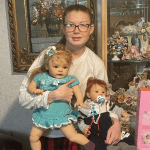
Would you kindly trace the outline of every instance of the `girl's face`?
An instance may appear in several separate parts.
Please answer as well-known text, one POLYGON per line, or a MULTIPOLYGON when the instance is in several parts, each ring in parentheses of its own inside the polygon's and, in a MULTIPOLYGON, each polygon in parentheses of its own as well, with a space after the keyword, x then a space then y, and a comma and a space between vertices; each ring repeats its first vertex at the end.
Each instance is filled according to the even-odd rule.
MULTIPOLYGON (((88 40, 90 35, 93 31, 94 29, 94 25, 92 25, 94 24, 90 25, 87 31, 88 32, 81 32, 78 28, 77 26, 75 30, 71 32, 67 32, 65 26, 62 26, 62 29, 64 34, 66 38, 66 46, 70 49, 72 49, 72 47, 76 47, 83 48, 88 40)), ((84 12, 80 11, 72 11, 68 13, 65 18, 65 24, 72 24, 76 25, 85 24, 91 24, 90 18, 88 14, 84 12)))
POLYGON ((63 59, 53 60, 55 59, 50 59, 49 62, 49 73, 52 77, 60 79, 61 78, 63 78, 68 75, 69 66, 66 60, 62 58, 63 59))
POLYGON ((99 96, 106 97, 106 89, 99 85, 99 84, 95 84, 91 87, 90 92, 85 93, 87 94, 87 95, 92 101, 97 102, 97 97, 99 96))

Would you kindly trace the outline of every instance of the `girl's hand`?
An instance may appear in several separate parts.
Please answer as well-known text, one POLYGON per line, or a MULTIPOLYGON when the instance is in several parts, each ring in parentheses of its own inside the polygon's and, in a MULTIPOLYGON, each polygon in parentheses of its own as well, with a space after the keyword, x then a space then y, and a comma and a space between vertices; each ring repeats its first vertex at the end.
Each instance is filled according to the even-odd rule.
POLYGON ((57 89, 53 91, 49 92, 48 99, 48 103, 47 101, 48 104, 54 102, 56 100, 62 100, 66 101, 71 102, 71 101, 73 94, 73 89, 68 87, 68 85, 74 82, 75 80, 75 78, 72 79, 68 82, 67 83, 62 85, 57 89))
POLYGON ((85 104, 84 105, 83 101, 77 101, 74 105, 74 107, 81 106, 81 108, 87 108, 85 104))
POLYGON ((39 89, 35 89, 33 92, 33 94, 38 95, 43 95, 43 91, 45 90, 39 89))
POLYGON ((105 142, 106 144, 110 144, 113 145, 118 143, 121 139, 121 128, 120 123, 117 119, 113 118, 112 117, 113 123, 113 124, 109 129, 107 133, 107 136, 105 142))
POLYGON ((87 138, 91 133, 89 130, 89 127, 86 127, 84 130, 84 134, 87 138))

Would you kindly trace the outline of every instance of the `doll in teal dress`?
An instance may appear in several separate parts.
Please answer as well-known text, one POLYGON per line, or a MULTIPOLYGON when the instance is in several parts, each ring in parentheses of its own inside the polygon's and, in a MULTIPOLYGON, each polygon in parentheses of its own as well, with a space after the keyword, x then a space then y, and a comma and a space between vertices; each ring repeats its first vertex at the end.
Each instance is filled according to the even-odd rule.
MULTIPOLYGON (((57 46, 48 47, 45 52, 44 59, 44 65, 39 68, 35 68, 37 69, 33 70, 30 76, 30 82, 28 88, 29 93, 38 95, 43 94, 44 91, 52 91, 56 89, 62 85, 68 83, 71 79, 75 78, 74 82, 68 85, 69 87, 73 89, 74 94, 76 97, 77 101, 74 106, 79 106, 84 108, 86 107, 84 103, 83 102, 83 96, 79 86, 79 82, 77 78, 73 75, 68 75, 69 68, 72 62, 72 57, 70 51, 66 49, 63 46, 59 45, 55 45, 57 46)), ((70 141, 75 142, 79 144, 84 146, 87 150, 94 150, 95 144, 87 139, 85 136, 76 132, 72 123, 78 122, 77 121, 77 117, 79 116, 79 112, 73 110, 69 102, 64 101, 60 99, 61 100, 55 100, 54 102, 50 103, 48 109, 42 107, 37 109, 33 112, 33 118, 32 116, 33 124, 34 124, 31 130, 30 135, 30 143, 32 150, 41 150, 41 147, 40 138, 43 134, 43 132, 47 129, 60 129, 61 131, 70 141)))

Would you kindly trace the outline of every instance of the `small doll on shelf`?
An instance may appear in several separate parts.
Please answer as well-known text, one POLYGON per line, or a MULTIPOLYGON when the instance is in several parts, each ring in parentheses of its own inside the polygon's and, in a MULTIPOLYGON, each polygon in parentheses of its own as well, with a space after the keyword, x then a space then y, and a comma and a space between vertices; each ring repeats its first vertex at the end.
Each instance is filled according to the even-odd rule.
POLYGON ((122 53, 123 48, 123 44, 121 43, 123 43, 120 37, 119 39, 118 37, 117 42, 116 48, 118 53, 118 54, 122 53))
MULTIPOLYGON (((69 68, 72 63, 72 56, 69 50, 67 49, 63 46, 59 44, 55 46, 51 46, 46 49, 44 59, 44 65, 32 71, 30 77, 30 82, 28 87, 28 91, 32 94, 40 95, 43 94, 43 91, 47 92, 52 91, 58 88, 63 84, 65 84, 71 88, 72 88, 75 95, 77 99, 77 101, 74 106, 79 106, 84 108, 86 107, 84 103, 83 102, 83 96, 79 86, 79 82, 77 78, 73 75, 68 75, 69 68), (70 82, 70 80, 74 78, 75 78, 75 82, 70 82)), ((49 104, 47 109, 42 107, 37 109, 33 112, 33 118, 32 116, 33 124, 34 124, 31 130, 30 135, 30 142, 32 150, 41 150, 41 144, 39 139, 46 130, 49 129, 53 130, 54 129, 60 129, 61 131, 70 141, 75 142, 83 146, 88 150, 94 150, 95 144, 88 139, 83 135, 76 132, 73 125, 74 122, 77 122, 77 117, 79 116, 79 112, 73 110, 69 102, 63 101, 61 98, 49 104)))
POLYGON ((95 150, 101 150, 99 149, 106 150, 113 150, 124 148, 124 147, 129 150, 136 150, 136 147, 132 145, 134 145, 134 140, 133 136, 128 133, 124 131, 122 131, 122 135, 120 135, 120 139, 118 139, 109 144, 112 144, 110 145, 109 145, 105 143, 107 135, 107 133, 109 129, 113 123, 114 119, 118 119, 118 117, 124 117, 128 119, 129 117, 128 113, 127 113, 121 108, 109 101, 107 95, 107 86, 105 82, 99 79, 94 78, 90 77, 87 82, 86 94, 89 99, 85 100, 84 103, 85 104, 87 108, 80 108, 79 111, 82 115, 77 119, 79 119, 78 124, 79 128, 88 138, 90 140, 95 143, 96 147, 95 146, 95 150), (117 146, 112 146, 115 145, 117 146))

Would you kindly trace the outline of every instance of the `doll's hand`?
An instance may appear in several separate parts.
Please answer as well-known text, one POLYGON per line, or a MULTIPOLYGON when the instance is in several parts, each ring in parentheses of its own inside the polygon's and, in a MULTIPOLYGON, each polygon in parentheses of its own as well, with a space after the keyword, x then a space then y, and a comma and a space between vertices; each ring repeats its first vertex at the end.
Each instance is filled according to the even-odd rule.
POLYGON ((89 130, 89 127, 86 127, 84 130, 84 134, 87 138, 91 133, 89 130))
POLYGON ((83 101, 77 101, 74 105, 74 107, 79 106, 82 108, 87 108, 85 104, 84 105, 83 101))
POLYGON ((120 121, 129 121, 130 117, 129 119, 129 114, 125 112, 123 112, 120 116, 120 121))
POLYGON ((33 94, 38 95, 43 95, 43 91, 45 90, 37 89, 33 91, 33 94))
POLYGON ((125 112, 123 112, 120 117, 125 117, 127 120, 129 118, 129 114, 125 112))

